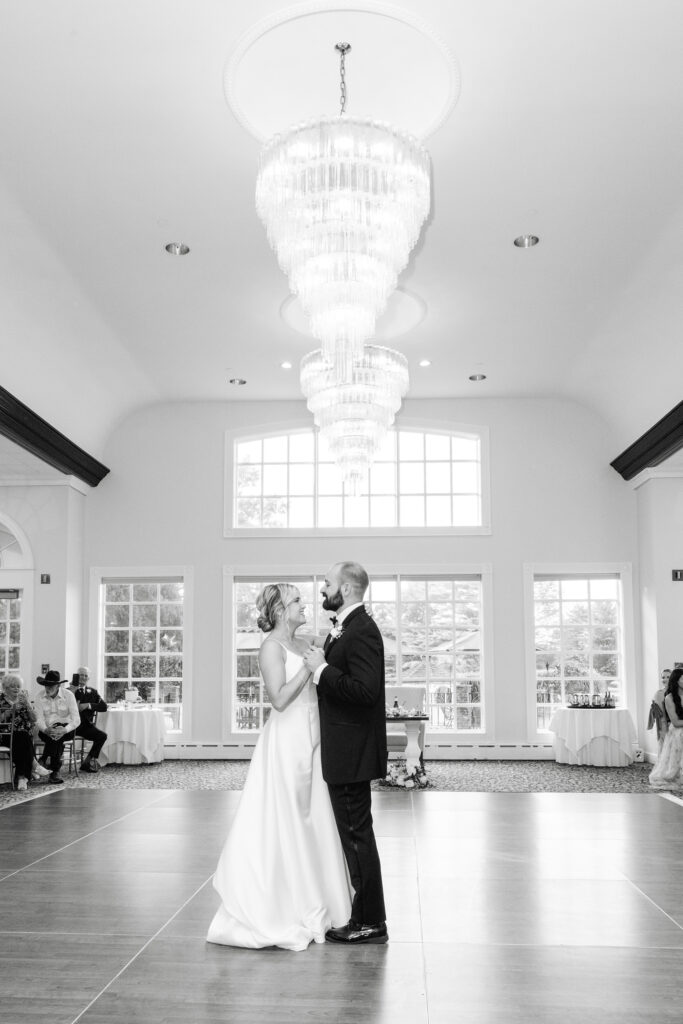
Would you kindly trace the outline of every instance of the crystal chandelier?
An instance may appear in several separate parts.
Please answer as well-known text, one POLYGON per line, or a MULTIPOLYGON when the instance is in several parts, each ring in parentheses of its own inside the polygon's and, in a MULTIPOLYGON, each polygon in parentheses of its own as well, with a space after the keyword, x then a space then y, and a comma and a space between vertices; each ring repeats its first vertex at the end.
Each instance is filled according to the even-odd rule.
POLYGON ((301 386, 316 425, 320 430, 347 485, 353 493, 357 492, 399 409, 409 383, 407 360, 402 354, 380 346, 365 345, 363 354, 354 360, 350 380, 340 384, 321 350, 313 351, 303 358, 301 365, 301 386))
POLYGON ((298 125, 272 139, 262 151, 256 189, 256 207, 276 255, 321 347, 301 360, 301 386, 309 408, 349 488, 356 493, 408 389, 407 360, 399 352, 367 344, 415 244, 430 208, 430 159, 418 140, 386 123, 346 115, 345 59, 350 44, 339 43, 341 94, 341 113, 298 125))
POLYGON ((385 123, 346 116, 345 58, 351 46, 339 42, 341 85, 341 114, 303 123, 272 139, 262 151, 256 189, 256 207, 279 262, 309 321, 310 328, 338 380, 349 381, 354 358, 362 356, 364 342, 374 335, 376 320, 397 284, 398 274, 404 269, 430 208, 430 162, 428 153, 416 139, 385 123))

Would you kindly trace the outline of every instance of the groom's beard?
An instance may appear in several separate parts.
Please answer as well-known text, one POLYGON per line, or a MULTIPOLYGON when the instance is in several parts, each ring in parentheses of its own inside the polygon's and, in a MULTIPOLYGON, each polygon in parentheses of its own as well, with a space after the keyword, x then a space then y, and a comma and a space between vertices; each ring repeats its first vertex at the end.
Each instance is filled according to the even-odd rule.
POLYGON ((337 593, 331 596, 326 596, 322 603, 322 608, 326 611, 336 612, 344 605, 344 600, 339 590, 337 593))

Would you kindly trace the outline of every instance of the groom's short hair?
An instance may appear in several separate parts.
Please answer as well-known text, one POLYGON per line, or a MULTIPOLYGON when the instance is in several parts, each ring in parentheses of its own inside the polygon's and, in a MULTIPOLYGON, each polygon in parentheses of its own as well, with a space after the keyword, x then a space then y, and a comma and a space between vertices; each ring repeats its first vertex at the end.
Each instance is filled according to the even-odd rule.
POLYGON ((367 572, 359 563, 349 561, 340 563, 339 573, 340 583, 345 582, 349 582, 354 590, 362 599, 369 586, 369 578, 367 572))

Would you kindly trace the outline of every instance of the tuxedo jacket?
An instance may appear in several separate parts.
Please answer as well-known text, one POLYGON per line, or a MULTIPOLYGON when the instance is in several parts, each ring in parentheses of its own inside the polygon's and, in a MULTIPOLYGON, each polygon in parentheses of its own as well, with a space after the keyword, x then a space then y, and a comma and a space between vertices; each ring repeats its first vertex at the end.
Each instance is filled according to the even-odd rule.
POLYGON ((93 707, 79 711, 81 723, 91 723, 94 718, 95 712, 101 711, 103 712, 107 711, 107 704, 102 698, 96 689, 87 686, 83 687, 80 686, 72 691, 78 704, 83 703, 91 703, 93 707))
POLYGON ((322 772, 326 783, 337 784, 365 781, 386 776, 387 766, 384 647, 379 629, 362 605, 350 613, 343 621, 341 637, 335 639, 327 638, 324 650, 327 663, 320 676, 317 689, 320 715, 322 772))

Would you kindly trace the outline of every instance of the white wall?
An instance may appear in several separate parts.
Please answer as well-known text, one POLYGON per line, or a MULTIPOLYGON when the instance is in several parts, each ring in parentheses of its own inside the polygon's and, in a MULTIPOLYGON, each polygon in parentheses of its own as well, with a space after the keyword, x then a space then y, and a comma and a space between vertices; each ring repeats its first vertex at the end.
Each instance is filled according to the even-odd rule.
MULTIPOLYGON (((656 469, 645 474, 636 491, 638 503, 640 583, 640 599, 642 610, 642 685, 639 717, 646 720, 651 697, 660 684, 661 669, 672 668, 675 662, 683 662, 683 582, 673 582, 672 569, 683 569, 683 474, 676 476, 659 476, 656 469)), ((654 730, 645 734, 645 750, 653 756, 656 752, 656 735, 654 730)))
MULTIPOLYGON (((85 571, 91 566, 188 565, 194 566, 193 740, 218 741, 228 681, 222 678, 223 634, 222 567, 237 565, 267 574, 274 565, 313 565, 323 571, 337 559, 354 558, 376 572, 406 563, 436 568, 444 563, 492 564, 496 743, 527 742, 522 568, 524 563, 635 563, 637 554, 636 493, 608 465, 618 451, 603 420, 570 401, 517 400, 407 401, 398 420, 400 427, 416 423, 438 427, 469 423, 490 428, 492 532, 490 536, 403 538, 344 537, 299 539, 239 539, 223 537, 224 439, 226 430, 264 428, 274 425, 311 426, 304 403, 182 403, 153 406, 129 417, 114 431, 102 455, 111 472, 88 497, 86 515, 85 571)), ((87 652, 93 669, 94 651, 87 652)))

